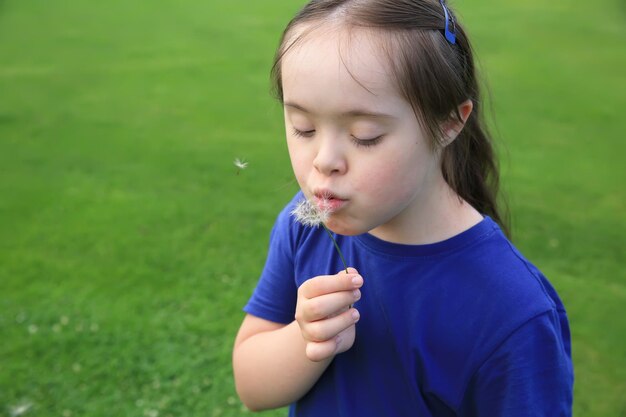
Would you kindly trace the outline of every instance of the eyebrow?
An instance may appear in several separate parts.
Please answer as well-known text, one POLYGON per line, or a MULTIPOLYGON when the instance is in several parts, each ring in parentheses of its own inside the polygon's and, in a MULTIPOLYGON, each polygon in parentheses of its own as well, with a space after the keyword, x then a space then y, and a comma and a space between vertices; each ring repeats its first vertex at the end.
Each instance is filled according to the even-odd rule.
MULTIPOLYGON (((396 117, 389 114, 381 113, 357 108, 341 113, 340 116, 346 118, 354 118, 363 117, 379 119, 395 119, 396 117)), ((293 102, 284 102, 284 106, 296 109, 303 112, 307 113, 312 114, 312 112, 300 105, 293 102)))

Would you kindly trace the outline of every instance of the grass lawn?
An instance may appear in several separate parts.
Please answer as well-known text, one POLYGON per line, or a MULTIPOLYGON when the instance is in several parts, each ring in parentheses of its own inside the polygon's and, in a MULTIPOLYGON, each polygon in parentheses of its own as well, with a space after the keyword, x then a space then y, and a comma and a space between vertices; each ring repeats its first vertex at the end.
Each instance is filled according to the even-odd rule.
MULTIPOLYGON (((106 2, 0 0, 0 416, 147 416, 236 416, 246 413, 236 397, 230 365, 231 346, 249 296, 263 264, 270 229, 279 210, 296 190, 284 144, 280 107, 269 96, 268 71, 281 29, 302 2, 291 0, 236 1, 210 0, 132 2, 117 0, 106 2), (242 156, 251 164, 237 176, 232 160, 242 156)), ((501 141, 503 183, 512 213, 515 244, 549 277, 565 302, 571 321, 576 378, 575 414, 584 417, 626 416, 626 275, 623 268, 626 202, 624 165, 626 121, 618 115, 626 105, 624 8, 617 1, 569 2, 479 0, 456 3, 476 46, 491 91, 497 136, 501 141)), ((261 414, 284 417, 285 409, 261 414)))

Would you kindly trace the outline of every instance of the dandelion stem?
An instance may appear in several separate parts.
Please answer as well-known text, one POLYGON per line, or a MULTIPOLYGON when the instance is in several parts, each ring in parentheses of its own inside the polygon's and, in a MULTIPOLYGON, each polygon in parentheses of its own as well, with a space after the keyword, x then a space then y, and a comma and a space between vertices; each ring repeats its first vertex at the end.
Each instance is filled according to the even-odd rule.
POLYGON ((340 257, 344 267, 346 274, 348 273, 348 269, 347 264, 341 250, 340 249, 335 239, 330 231, 323 222, 321 224, 331 239, 340 257))

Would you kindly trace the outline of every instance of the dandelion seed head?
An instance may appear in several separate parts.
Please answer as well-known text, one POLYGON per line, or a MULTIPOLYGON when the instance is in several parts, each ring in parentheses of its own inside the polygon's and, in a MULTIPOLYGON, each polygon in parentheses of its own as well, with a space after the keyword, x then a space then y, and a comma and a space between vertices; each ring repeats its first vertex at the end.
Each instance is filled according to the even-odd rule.
POLYGON ((333 211, 332 206, 327 196, 322 196, 316 203, 307 199, 301 200, 290 213, 299 222, 305 226, 317 227, 321 225, 325 230, 332 241, 347 273, 348 269, 346 261, 336 240, 331 232, 325 224, 329 217, 333 211))
POLYGON ((299 222, 305 226, 316 227, 326 222, 331 213, 331 211, 326 204, 321 204, 321 208, 309 199, 302 199, 295 207, 290 214, 299 222))
POLYGON ((244 160, 239 158, 236 158, 233 163, 239 169, 243 169, 247 168, 248 164, 249 163, 244 160))

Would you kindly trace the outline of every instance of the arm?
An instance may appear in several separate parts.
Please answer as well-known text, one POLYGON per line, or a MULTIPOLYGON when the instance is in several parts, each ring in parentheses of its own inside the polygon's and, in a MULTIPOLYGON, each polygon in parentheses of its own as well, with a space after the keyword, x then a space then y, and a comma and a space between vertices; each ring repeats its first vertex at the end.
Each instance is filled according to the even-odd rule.
POLYGON ((304 283, 298 291, 298 300, 296 310, 296 320, 286 325, 269 321, 252 315, 246 316, 237 335, 233 352, 233 366, 237 391, 244 404, 252 410, 258 410, 281 407, 296 401, 304 395, 316 382, 331 362, 335 355, 350 348, 354 341, 354 325, 357 319, 353 315, 357 310, 348 308, 360 295, 357 289, 362 283, 362 279, 357 277, 357 283, 352 282, 355 274, 340 273, 336 275, 316 277, 304 283))
POLYGON ((318 362, 310 361, 305 355, 306 343, 302 337, 299 326, 295 321, 287 325, 271 322, 248 314, 243 322, 236 340, 233 355, 233 365, 237 391, 241 399, 248 408, 254 411, 284 406, 295 401, 305 394, 321 375, 332 360, 331 358, 318 362))

